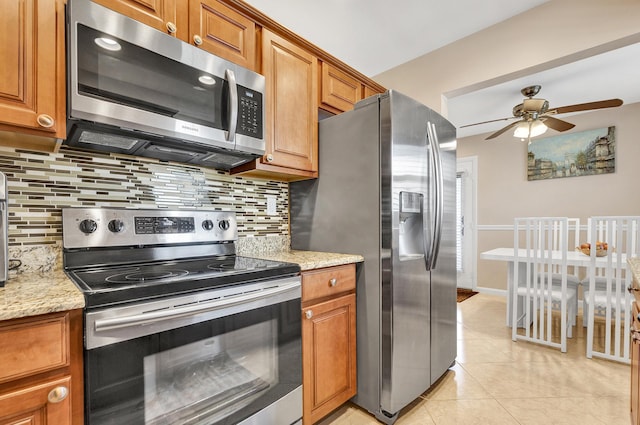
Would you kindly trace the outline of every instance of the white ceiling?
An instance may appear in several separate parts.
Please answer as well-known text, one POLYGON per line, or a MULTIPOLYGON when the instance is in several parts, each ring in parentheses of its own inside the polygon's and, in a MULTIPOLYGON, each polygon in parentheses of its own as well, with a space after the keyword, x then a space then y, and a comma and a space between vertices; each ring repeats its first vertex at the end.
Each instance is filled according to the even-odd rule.
MULTIPOLYGON (((373 76, 544 3, 548 0, 515 1, 511 0, 457 0, 453 1, 431 0, 401 0, 394 2, 385 0, 244 0, 284 26, 366 75, 373 76)), ((640 44, 635 44, 556 68, 450 98, 448 104, 448 118, 456 126, 509 117, 514 106, 522 102, 521 88, 538 83, 542 88, 537 97, 547 99, 551 107, 556 107, 619 97, 627 104, 640 101, 640 44)), ((493 132, 508 124, 511 120, 458 129, 458 137, 493 132)), ((569 121, 570 113, 558 116, 569 121)))

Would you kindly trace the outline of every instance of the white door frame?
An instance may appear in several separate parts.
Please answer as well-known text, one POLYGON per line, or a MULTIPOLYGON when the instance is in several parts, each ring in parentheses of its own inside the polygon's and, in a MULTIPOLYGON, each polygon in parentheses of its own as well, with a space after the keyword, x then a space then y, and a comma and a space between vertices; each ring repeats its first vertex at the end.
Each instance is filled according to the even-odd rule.
POLYGON ((464 223, 464 231, 462 241, 462 262, 463 272, 457 272, 457 287, 476 290, 477 286, 477 181, 477 156, 471 156, 469 157, 457 158, 457 173, 462 175, 463 190, 462 199, 464 223))

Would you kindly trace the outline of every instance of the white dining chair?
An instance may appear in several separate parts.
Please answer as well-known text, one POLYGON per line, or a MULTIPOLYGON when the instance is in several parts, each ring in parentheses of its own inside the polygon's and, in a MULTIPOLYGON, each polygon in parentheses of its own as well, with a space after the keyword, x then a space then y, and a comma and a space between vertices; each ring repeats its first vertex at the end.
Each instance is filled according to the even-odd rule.
MULTIPOLYGON (((561 231, 563 218, 555 219, 551 217, 552 233, 552 238, 550 248, 555 251, 560 251, 563 239, 567 241, 567 249, 572 250, 580 245, 580 218, 567 218, 567 232, 563 235, 561 231)), ((567 284, 571 291, 578 292, 578 288, 581 284, 582 280, 579 275, 579 271, 578 267, 567 268, 567 284)), ((557 264, 552 265, 552 282, 557 286, 561 284, 561 266, 557 264)), ((576 325, 578 309, 578 297, 576 296, 574 300, 574 306, 573 310, 576 314, 571 319, 572 325, 576 325)))
POLYGON ((560 348, 562 352, 566 352, 567 338, 572 336, 572 326, 575 322, 577 301, 577 288, 567 285, 568 221, 567 217, 527 217, 514 219, 514 280, 516 287, 512 294, 512 324, 524 323, 524 332, 518 332, 518 326, 512 326, 512 337, 513 341, 524 340, 560 348), (552 323, 559 319, 560 323, 559 330, 559 339, 552 323), (554 240, 559 240, 558 249, 554 249, 554 240), (553 274, 559 275, 559 279, 553 280, 553 274), (520 276, 522 270, 525 270, 524 276, 520 276), (521 269, 520 262, 526 266, 521 269), (554 232, 558 233, 554 239, 554 232), (553 311, 557 312, 554 316, 553 311))
POLYGON ((607 242, 608 248, 606 256, 602 258, 597 257, 595 248, 590 251, 591 260, 588 275, 588 281, 583 294, 583 314, 586 318, 587 334, 587 358, 598 357, 625 363, 630 363, 630 338, 628 333, 632 320, 631 316, 633 297, 627 289, 631 286, 632 276, 627 263, 627 258, 634 257, 640 253, 640 216, 602 216, 590 218, 589 231, 591 248, 595 247, 597 241, 607 242), (595 328, 603 330, 601 338, 595 340, 595 328), (596 317, 602 319, 596 323, 596 317))

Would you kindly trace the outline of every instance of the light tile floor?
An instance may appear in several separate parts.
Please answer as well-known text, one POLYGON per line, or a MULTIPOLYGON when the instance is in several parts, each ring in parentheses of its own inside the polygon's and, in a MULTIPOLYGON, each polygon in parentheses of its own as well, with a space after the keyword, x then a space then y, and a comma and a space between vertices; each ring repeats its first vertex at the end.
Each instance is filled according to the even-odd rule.
MULTIPOLYGON (((524 341, 512 342, 510 329, 505 326, 505 297, 478 294, 458 304, 458 352, 456 363, 432 389, 401 411, 396 424, 405 425, 629 425, 630 366, 601 359, 587 359, 585 353, 586 328, 578 326, 568 344, 568 353, 524 341)), ((373 425, 378 423, 369 413, 352 404, 348 403, 318 423, 322 425, 373 425)))

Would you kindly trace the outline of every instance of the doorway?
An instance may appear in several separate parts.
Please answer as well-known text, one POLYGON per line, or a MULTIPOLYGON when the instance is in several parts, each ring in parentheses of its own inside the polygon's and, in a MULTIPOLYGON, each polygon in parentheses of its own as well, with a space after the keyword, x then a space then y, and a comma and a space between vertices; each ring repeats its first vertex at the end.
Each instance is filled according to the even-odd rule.
POLYGON ((457 287, 475 290, 477 285, 476 277, 477 273, 477 234, 476 221, 477 211, 476 207, 477 181, 477 156, 457 158, 456 195, 457 199, 456 224, 456 251, 457 287))

